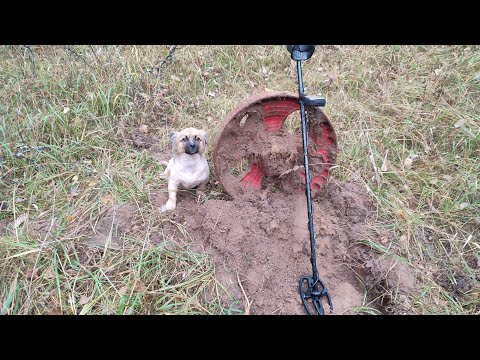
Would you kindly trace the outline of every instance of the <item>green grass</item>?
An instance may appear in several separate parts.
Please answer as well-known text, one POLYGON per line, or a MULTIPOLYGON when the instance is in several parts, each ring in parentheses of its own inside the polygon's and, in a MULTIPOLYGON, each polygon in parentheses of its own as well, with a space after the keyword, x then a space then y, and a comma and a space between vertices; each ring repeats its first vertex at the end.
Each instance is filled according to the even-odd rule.
MULTIPOLYGON (((264 89, 297 91, 295 69, 284 46, 179 46, 172 61, 158 73, 150 70, 167 55, 169 46, 71 46, 79 56, 61 46, 31 46, 34 56, 23 46, 2 46, 0 50, 0 199, 9 205, 0 212, 0 221, 27 214, 28 218, 12 235, 0 237, 0 310, 1 314, 53 313, 74 314, 215 313, 236 313, 236 309, 223 309, 220 299, 224 291, 215 280, 213 265, 207 256, 187 250, 175 251, 148 243, 149 233, 128 240, 130 245, 120 250, 86 249, 79 244, 85 230, 91 227, 108 206, 101 201, 110 197, 117 203, 136 203, 144 224, 156 224, 163 219, 149 201, 150 191, 165 187, 157 174, 164 168, 147 152, 132 148, 124 138, 144 124, 159 138, 159 147, 168 149, 168 132, 188 125, 206 129, 212 142, 207 155, 210 161, 216 132, 224 116, 244 98, 264 89), (14 155, 20 145, 45 146, 45 150, 29 152, 21 159, 14 155), (31 231, 31 224, 43 223, 50 234, 41 235, 31 231)), ((338 165, 332 174, 337 180, 361 182, 374 198, 378 209, 372 225, 391 229, 394 242, 381 246, 371 238, 361 242, 378 253, 397 257, 414 267, 419 275, 419 292, 401 301, 407 301, 414 314, 478 314, 480 309, 479 265, 480 261, 480 197, 479 193, 480 157, 480 48, 475 46, 319 46, 312 58, 303 64, 306 92, 327 97, 326 112, 335 127, 339 145, 338 165), (469 286, 462 294, 457 292, 459 278, 467 279, 469 286), (404 165, 408 155, 419 155, 410 166, 404 165)), ((352 312, 377 313, 367 305, 352 312)), ((298 125, 292 119, 287 126, 297 132, 298 125)))

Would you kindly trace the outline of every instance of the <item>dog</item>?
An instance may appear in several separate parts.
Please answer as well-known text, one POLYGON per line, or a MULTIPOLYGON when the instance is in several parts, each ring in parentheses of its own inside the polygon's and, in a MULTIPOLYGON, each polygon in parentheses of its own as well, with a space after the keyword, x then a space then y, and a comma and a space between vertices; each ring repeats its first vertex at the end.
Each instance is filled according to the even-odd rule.
POLYGON ((197 187, 197 197, 201 196, 204 190, 210 174, 209 166, 205 154, 207 143, 207 135, 206 131, 193 128, 187 128, 179 132, 175 131, 170 134, 172 146, 173 156, 169 162, 162 162, 166 167, 161 177, 168 178, 168 191, 169 197, 167 203, 160 208, 161 212, 172 210, 176 209, 176 194, 179 186, 189 190, 197 187))

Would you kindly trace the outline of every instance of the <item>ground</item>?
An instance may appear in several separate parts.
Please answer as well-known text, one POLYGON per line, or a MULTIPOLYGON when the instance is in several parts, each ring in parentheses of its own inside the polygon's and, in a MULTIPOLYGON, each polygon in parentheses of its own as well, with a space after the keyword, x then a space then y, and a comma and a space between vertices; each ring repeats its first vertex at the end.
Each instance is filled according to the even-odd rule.
MULTIPOLYGON (((299 277, 310 273, 305 198, 293 195, 272 194, 257 202, 228 198, 214 174, 212 160, 215 135, 226 115, 245 98, 268 89, 297 92, 296 71, 284 46, 177 46, 171 60, 164 62, 171 46, 3 46, 0 50, 0 283, 0 314, 302 314, 297 288, 299 277), (157 210, 167 197, 160 161, 170 157, 169 132, 190 126, 206 129, 211 141, 206 155, 213 170, 205 197, 198 202, 193 192, 182 191, 177 210, 164 215, 157 210)), ((337 160, 324 194, 316 198, 314 208, 319 273, 332 295, 335 314, 479 314, 480 274, 479 154, 480 50, 479 46, 318 46, 313 57, 304 63, 305 91, 327 97, 325 110, 337 134, 338 149, 337 160)), ((299 121, 289 117, 288 128, 298 132, 299 121)))

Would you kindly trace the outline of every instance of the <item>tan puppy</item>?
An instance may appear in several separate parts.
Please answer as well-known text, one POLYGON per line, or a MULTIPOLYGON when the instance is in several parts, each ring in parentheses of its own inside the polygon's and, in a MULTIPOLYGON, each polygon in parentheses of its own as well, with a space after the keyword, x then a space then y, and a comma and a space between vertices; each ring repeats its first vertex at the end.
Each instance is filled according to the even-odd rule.
POLYGON ((179 185, 187 189, 191 189, 198 186, 197 193, 202 193, 209 176, 209 167, 204 153, 207 145, 207 135, 205 131, 192 128, 187 128, 179 132, 172 132, 171 137, 173 156, 169 162, 161 162, 167 166, 162 176, 168 178, 168 186, 169 198, 165 205, 161 207, 161 212, 176 209, 176 195, 179 185))

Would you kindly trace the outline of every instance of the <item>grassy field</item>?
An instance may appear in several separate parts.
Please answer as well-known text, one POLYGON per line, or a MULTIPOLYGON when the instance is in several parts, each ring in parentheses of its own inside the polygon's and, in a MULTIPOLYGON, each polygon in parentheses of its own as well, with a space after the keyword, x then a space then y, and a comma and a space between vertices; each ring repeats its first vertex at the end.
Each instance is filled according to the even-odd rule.
MULTIPOLYGON (((157 174, 163 169, 148 151, 132 148, 131 136, 146 130, 160 139, 158 146, 168 148, 168 132, 188 125, 206 129, 212 140, 223 117, 248 95, 266 89, 297 91, 296 71, 284 46, 177 46, 170 61, 164 61, 171 46, 4 46, 0 50, 0 224, 14 220, 13 232, 0 235, 0 314, 233 314, 235 310, 222 308, 219 298, 224 290, 215 279, 214 267, 207 255, 152 245, 148 240, 162 216, 149 202, 150 191, 166 188, 157 174), (136 202, 147 231, 142 237, 131 236, 123 249, 91 249, 78 242, 112 203, 136 202)), ((370 191, 378 208, 374 226, 391 229, 394 237, 382 246, 365 239, 375 251, 396 254, 413 266, 419 275, 420 292, 408 298, 411 314, 480 314, 480 161, 480 46, 319 46, 312 58, 304 63, 305 92, 327 97, 326 111, 338 135, 339 154, 333 176, 339 180, 360 182, 370 191)), ((211 160, 213 145, 207 154, 211 160)))

